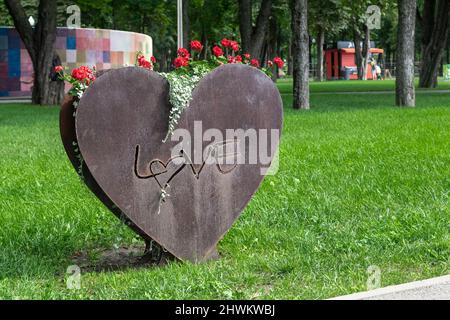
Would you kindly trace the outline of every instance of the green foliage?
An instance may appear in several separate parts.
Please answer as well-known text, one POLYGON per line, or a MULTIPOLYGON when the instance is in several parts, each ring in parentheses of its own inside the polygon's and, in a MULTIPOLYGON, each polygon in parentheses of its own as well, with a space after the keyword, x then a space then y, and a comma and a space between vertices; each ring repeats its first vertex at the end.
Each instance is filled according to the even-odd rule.
MULTIPOLYGON (((22 0, 20 1, 28 17, 29 16, 33 16, 37 23, 37 15, 39 0, 22 0)), ((4 2, 5 1, 0 1, 0 26, 13 26, 13 20, 10 15, 8 11, 4 2)))
MULTIPOLYGON (((58 108, 38 108, 27 105, 0 105, 0 299, 234 299, 317 299, 366 290, 367 268, 372 264, 381 268, 383 286, 448 274, 450 240, 448 230, 450 223, 448 190, 450 138, 447 119, 450 115, 450 94, 417 94, 417 108, 407 109, 394 108, 394 94, 359 95, 311 94, 311 111, 303 112, 291 110, 291 94, 283 94, 285 109, 284 125, 280 154, 280 169, 277 175, 267 177, 243 214, 219 244, 220 260, 198 265, 187 263, 173 263, 161 268, 126 269, 114 272, 82 272, 80 290, 68 290, 65 283, 66 271, 74 258, 86 251, 89 264, 96 264, 99 250, 125 246, 135 246, 139 243, 134 234, 119 222, 82 184, 66 156, 60 141, 58 125, 58 108)), ((317 92, 333 84, 338 87, 352 82, 315 83, 317 92)), ((366 81, 365 85, 380 85, 381 81, 366 81)), ((293 84, 284 82, 287 90, 293 84)))
POLYGON ((386 52, 395 52, 397 44, 397 33, 398 15, 396 5, 392 3, 392 5, 387 6, 382 10, 381 29, 377 30, 373 30, 372 35, 373 35, 373 39, 377 42, 378 46, 386 50, 386 52))
POLYGON ((380 7, 382 16, 389 15, 396 7, 396 2, 389 0, 341 0, 340 9, 345 12, 349 13, 349 22, 352 27, 362 33, 362 28, 366 21, 366 13, 368 6, 372 5, 376 5, 380 7))
POLYGON ((218 0, 214 1, 200 0, 191 0, 190 12, 191 28, 192 32, 191 36, 195 39, 209 40, 209 46, 211 46, 219 41, 224 37, 238 40, 240 36, 238 27, 237 6, 237 1, 229 0, 218 0))
POLYGON ((165 78, 166 78, 170 85, 169 94, 169 100, 171 104, 171 108, 169 116, 168 131, 163 141, 164 143, 170 137, 177 126, 179 120, 184 110, 188 107, 190 102, 192 99, 192 93, 195 87, 203 77, 217 66, 213 61, 191 61, 188 67, 179 68, 169 73, 159 73, 165 78))
POLYGON ((0 26, 11 26, 13 25, 13 21, 3 1, 0 1, 0 26))
MULTIPOLYGON (((153 38, 154 54, 161 63, 161 70, 168 72, 171 68, 171 64, 176 55, 177 26, 176 13, 176 2, 167 0, 100 0, 96 1, 88 0, 58 0, 58 26, 64 26, 67 19, 66 6, 77 3, 81 10, 81 21, 83 27, 103 28, 138 32, 148 34, 153 38)), ((365 18, 365 12, 369 4, 378 4, 382 10, 382 30, 376 30, 372 32, 374 40, 378 42, 390 52, 394 51, 396 32, 396 10, 395 3, 386 0, 309 0, 309 22, 310 34, 315 38, 319 26, 325 30, 326 42, 333 42, 337 40, 349 40, 353 38, 353 26, 360 30, 365 18)), ((238 19, 238 2, 234 0, 190 0, 189 12, 190 22, 190 38, 200 40, 209 48, 216 44, 224 37, 240 41, 240 33, 238 19)), ((287 59, 289 53, 289 45, 291 38, 289 0, 273 0, 272 19, 276 25, 276 34, 269 33, 267 38, 268 46, 275 53, 287 59)), ((38 0, 21 1, 26 5, 29 12, 36 10, 38 0)), ((253 5, 253 20, 255 24, 261 0, 254 0, 253 5)), ((6 24, 10 23, 10 17, 6 14, 0 16, 4 18, 6 24)), ((207 58, 209 51, 205 51, 202 58, 207 58)), ((315 49, 311 52, 315 56, 315 49)), ((261 61, 264 66, 266 61, 261 61)))
POLYGON ((328 36, 332 36, 336 34, 348 26, 349 20, 349 10, 345 10, 341 0, 312 0, 308 2, 309 27, 310 33, 315 34, 319 28, 322 28, 328 36))

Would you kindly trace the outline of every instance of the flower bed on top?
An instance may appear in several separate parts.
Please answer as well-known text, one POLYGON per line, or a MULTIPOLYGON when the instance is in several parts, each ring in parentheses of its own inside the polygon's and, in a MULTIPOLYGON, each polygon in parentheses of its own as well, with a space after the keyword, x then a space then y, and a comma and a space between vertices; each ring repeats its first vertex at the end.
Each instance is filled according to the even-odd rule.
MULTIPOLYGON (((168 130, 166 137, 163 141, 165 142, 176 128, 177 124, 184 109, 188 107, 192 97, 192 92, 195 87, 204 76, 215 68, 225 64, 245 64, 259 69, 270 77, 275 65, 279 68, 283 68, 284 62, 280 57, 276 57, 272 60, 267 61, 266 67, 261 67, 260 61, 252 56, 248 53, 242 53, 238 42, 224 38, 216 45, 211 48, 211 54, 209 60, 201 60, 200 56, 204 48, 203 44, 199 41, 193 40, 190 45, 190 50, 183 48, 178 49, 177 56, 173 62, 174 70, 167 73, 158 73, 168 81, 170 86, 169 93, 169 99, 172 106, 169 117, 168 130)), ((87 66, 83 66, 74 70, 69 74, 65 73, 63 66, 57 66, 55 70, 63 80, 68 81, 72 86, 68 94, 74 97, 74 106, 75 109, 84 92, 88 87, 96 78, 96 70, 87 66)), ((150 70, 154 70, 157 65, 157 60, 153 56, 148 60, 140 52, 136 58, 136 66, 150 70)))

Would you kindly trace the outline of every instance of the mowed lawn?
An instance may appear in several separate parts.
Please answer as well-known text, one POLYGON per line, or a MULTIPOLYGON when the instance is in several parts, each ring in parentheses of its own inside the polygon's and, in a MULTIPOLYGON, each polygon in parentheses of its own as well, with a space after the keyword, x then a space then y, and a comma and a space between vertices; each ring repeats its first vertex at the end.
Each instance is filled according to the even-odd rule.
MULTIPOLYGON (((371 80, 367 81, 357 80, 347 81, 343 80, 320 82, 311 82, 310 89, 312 93, 337 92, 352 92, 395 91, 395 80, 391 79, 387 79, 385 80, 371 80)), ((427 89, 418 88, 418 81, 417 77, 415 81, 416 85, 416 89, 418 93, 422 93, 422 91, 450 90, 450 81, 443 81, 442 77, 439 79, 437 88, 427 89)), ((292 79, 287 78, 278 80, 278 87, 282 93, 292 93, 292 79)))
POLYGON ((267 177, 248 207, 219 245, 221 260, 196 265, 178 262, 157 268, 126 269, 121 271, 82 273, 80 290, 66 289, 66 268, 72 264, 72 257, 80 252, 87 252, 95 263, 95 251, 139 244, 139 240, 124 226, 90 193, 77 176, 66 157, 60 141, 58 129, 58 108, 26 105, 0 105, 0 298, 65 299, 118 299, 319 299, 366 290, 369 266, 380 268, 382 287, 450 273, 450 212, 449 201, 450 179, 450 93, 417 94, 417 109, 401 109, 393 106, 393 94, 359 95, 312 95, 312 109, 308 111, 292 111, 290 95, 284 94, 285 118, 280 157, 280 169, 277 175, 267 177))

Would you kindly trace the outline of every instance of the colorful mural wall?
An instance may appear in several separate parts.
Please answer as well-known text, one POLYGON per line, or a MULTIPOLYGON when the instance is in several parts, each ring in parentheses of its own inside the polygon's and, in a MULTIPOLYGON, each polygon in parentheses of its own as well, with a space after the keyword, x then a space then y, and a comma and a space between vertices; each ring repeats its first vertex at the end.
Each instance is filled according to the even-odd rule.
MULTIPOLYGON (((152 37, 142 34, 114 30, 94 29, 78 29, 58 28, 55 48, 62 61, 62 65, 72 69, 81 65, 96 66, 97 70, 116 68, 128 65, 134 65, 136 53, 141 51, 148 57, 153 55, 152 37)), ((16 30, 9 27, 0 27, 0 97, 10 97, 31 96, 31 91, 33 79, 33 69, 31 60, 16 30)))

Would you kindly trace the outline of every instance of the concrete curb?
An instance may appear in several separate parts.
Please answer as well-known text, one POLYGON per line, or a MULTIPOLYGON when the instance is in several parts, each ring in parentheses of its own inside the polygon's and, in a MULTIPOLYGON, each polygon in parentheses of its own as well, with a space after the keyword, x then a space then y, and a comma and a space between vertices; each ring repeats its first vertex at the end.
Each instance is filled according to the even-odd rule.
POLYGON ((30 98, 30 100, 18 99, 16 100, 12 99, 10 100, 0 100, 0 104, 28 104, 32 102, 30 98))
POLYGON ((330 300, 450 300, 450 275, 449 275, 439 277, 397 285, 377 289, 353 294, 341 296, 329 299, 330 300))

